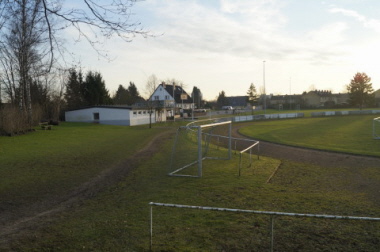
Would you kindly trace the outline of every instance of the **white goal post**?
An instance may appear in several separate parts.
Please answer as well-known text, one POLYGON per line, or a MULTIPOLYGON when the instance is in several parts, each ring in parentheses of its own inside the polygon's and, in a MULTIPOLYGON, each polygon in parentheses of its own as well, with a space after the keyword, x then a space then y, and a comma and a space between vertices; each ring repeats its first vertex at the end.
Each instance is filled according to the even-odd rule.
POLYGON ((191 124, 184 126, 178 128, 176 136, 173 147, 171 159, 170 168, 168 175, 173 176, 198 177, 202 177, 202 161, 206 159, 222 159, 227 160, 231 159, 231 148, 232 142, 231 137, 232 125, 232 121, 225 121, 223 122, 217 122, 199 125, 195 125, 191 124), (180 157, 177 156, 182 154, 178 154, 177 151, 181 147, 180 138, 180 134, 186 134, 188 138, 196 138, 192 140, 196 146, 194 150, 188 149, 189 153, 184 154, 188 156, 197 152, 193 160, 184 165, 182 164, 180 167, 173 165, 175 159, 180 157), (209 148, 210 143, 215 144, 214 142, 218 143, 221 141, 227 144, 227 157, 222 157, 216 156, 209 152, 209 148), (196 164, 198 164, 197 175, 180 174, 179 172, 196 164), (227 127, 226 132, 222 134, 218 133, 213 130, 219 127, 227 127))
POLYGON ((379 141, 380 137, 380 117, 376 117, 378 118, 374 118, 373 121, 373 139, 378 139, 379 141))

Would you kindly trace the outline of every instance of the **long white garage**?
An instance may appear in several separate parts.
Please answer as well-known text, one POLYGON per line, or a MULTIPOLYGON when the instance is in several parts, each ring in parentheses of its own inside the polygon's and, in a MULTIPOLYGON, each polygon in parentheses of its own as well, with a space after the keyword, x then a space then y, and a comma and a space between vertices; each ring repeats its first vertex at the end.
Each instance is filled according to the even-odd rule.
MULTIPOLYGON (((149 116, 149 109, 133 109, 132 107, 116 106, 96 106, 94 107, 84 108, 65 112, 65 120, 68 122, 80 122, 95 123, 113 125, 120 125, 129 126, 149 124, 150 121, 149 116)), ((153 124, 157 121, 162 121, 165 117, 158 114, 154 110, 151 119, 153 124)))

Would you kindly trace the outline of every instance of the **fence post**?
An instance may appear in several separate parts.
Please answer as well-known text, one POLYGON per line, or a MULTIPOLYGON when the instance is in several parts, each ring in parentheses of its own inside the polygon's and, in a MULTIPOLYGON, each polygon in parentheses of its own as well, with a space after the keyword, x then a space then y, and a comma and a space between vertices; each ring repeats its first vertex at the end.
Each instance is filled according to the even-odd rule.
MULTIPOLYGON (((202 177, 202 133, 201 128, 202 127, 198 126, 198 133, 197 131, 198 135, 198 177, 202 177)), ((206 138, 206 135, 205 136, 206 138)))
POLYGON ((151 204, 150 211, 150 251, 152 251, 152 245, 153 229, 153 207, 151 204))
POLYGON ((242 153, 240 153, 239 164, 238 176, 240 177, 240 176, 241 170, 240 172, 241 168, 242 157, 242 153))
POLYGON ((249 167, 253 166, 252 165, 252 148, 250 148, 250 163, 249 167))
POLYGON ((272 214, 271 216, 271 224, 270 228, 271 240, 270 251, 273 252, 274 246, 274 218, 275 218, 272 214))
POLYGON ((258 157, 258 161, 260 158, 260 143, 257 144, 258 148, 258 155, 257 153, 258 157))

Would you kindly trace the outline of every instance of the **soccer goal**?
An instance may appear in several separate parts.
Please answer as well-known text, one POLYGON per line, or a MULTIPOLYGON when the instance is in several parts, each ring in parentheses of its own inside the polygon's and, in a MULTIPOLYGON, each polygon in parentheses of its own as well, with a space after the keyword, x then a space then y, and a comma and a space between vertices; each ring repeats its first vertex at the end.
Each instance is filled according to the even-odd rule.
POLYGON ((195 123, 191 123, 186 126, 179 127, 177 131, 173 146, 170 165, 168 174, 171 176, 202 177, 203 160, 208 159, 224 159, 226 160, 231 159, 231 121, 218 122, 206 120, 207 121, 198 121, 195 123))
POLYGON ((380 117, 376 117, 378 118, 374 118, 373 121, 373 139, 380 139, 380 117))

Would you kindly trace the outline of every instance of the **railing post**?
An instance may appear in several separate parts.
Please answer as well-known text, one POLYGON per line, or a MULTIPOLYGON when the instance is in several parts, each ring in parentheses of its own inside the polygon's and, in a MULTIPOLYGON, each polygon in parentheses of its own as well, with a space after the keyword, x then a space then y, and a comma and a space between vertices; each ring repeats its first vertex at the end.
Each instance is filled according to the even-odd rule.
POLYGON ((240 172, 241 168, 242 157, 242 153, 240 153, 239 164, 238 176, 240 177, 240 176, 241 170, 240 172))
POLYGON ((232 134, 232 123, 229 124, 228 133, 228 159, 230 160, 232 157, 231 153, 232 151, 231 152, 232 146, 232 138, 231 140, 232 134))
POLYGON ((258 157, 258 161, 260 158, 260 143, 257 144, 258 148, 258 155, 257 153, 258 157))
POLYGON ((252 148, 250 148, 250 163, 249 167, 253 166, 252 165, 252 148))
POLYGON ((151 204, 150 211, 150 251, 152 251, 152 246, 153 230, 153 207, 151 204))
MULTIPOLYGON (((198 126, 198 133, 197 131, 198 135, 198 177, 202 177, 202 131, 200 126, 198 126)), ((205 136, 206 138, 206 135, 205 136)))

